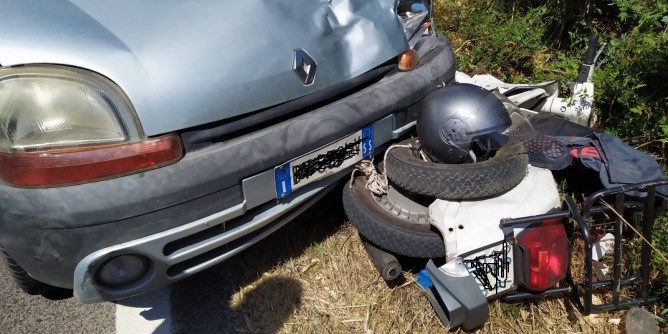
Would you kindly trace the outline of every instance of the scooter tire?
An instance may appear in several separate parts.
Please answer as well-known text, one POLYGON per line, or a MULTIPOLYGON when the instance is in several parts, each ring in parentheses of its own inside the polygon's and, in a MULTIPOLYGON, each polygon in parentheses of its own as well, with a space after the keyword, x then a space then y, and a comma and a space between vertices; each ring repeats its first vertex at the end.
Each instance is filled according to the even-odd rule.
MULTIPOLYGON (((475 163, 453 164, 447 164, 425 161, 414 156, 411 149, 402 147, 392 148, 387 154, 385 165, 387 175, 396 185, 412 193, 447 200, 467 200, 487 198, 501 194, 515 187, 526 176, 528 165, 528 158, 525 147, 520 144, 507 144, 498 150, 495 155, 487 160, 475 163)), ((414 143, 416 139, 410 139, 399 143, 404 145, 414 143)))
POLYGON ((343 203, 344 209, 353 226, 357 228, 360 234, 378 246, 392 253, 415 258, 433 258, 446 256, 442 235, 430 224, 418 224, 393 215, 379 206, 372 198, 373 194, 365 187, 367 177, 356 177, 351 187, 345 186, 343 192, 343 203))

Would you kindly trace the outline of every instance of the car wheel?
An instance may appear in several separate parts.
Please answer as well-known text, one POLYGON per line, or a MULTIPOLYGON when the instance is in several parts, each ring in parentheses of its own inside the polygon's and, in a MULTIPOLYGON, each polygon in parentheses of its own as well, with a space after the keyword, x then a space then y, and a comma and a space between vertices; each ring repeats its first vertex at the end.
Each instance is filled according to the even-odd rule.
MULTIPOLYGON (((400 147, 392 148, 387 154, 386 163, 386 171, 389 179, 404 189, 417 194, 449 200, 478 199, 497 195, 506 192, 514 187, 523 179, 527 172, 528 158, 524 145, 505 145, 492 157, 482 162, 459 164, 445 164, 426 161, 415 157, 411 148, 400 147)), ((413 144, 416 139, 410 139, 400 143, 402 145, 413 144)))
MULTIPOLYGON (((381 197, 372 194, 365 186, 367 177, 356 177, 351 187, 346 186, 343 192, 343 203, 345 211, 352 224, 356 227, 360 234, 375 244, 392 253, 415 258, 432 258, 445 256, 445 250, 443 240, 438 231, 431 225, 426 217, 421 218, 421 214, 414 210, 398 209, 399 201, 394 201, 381 197)), ((416 202, 411 205, 418 205, 416 202)))
POLYGON ((57 288, 43 283, 34 279, 7 253, 2 245, 0 245, 0 250, 3 254, 6 260, 10 273, 17 284, 25 293, 32 295, 42 295, 47 293, 57 288))

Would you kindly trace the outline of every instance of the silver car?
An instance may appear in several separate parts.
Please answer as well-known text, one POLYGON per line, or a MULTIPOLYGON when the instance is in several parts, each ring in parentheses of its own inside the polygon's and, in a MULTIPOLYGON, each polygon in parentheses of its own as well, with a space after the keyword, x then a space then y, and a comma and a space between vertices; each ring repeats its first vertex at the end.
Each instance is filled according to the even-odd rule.
POLYGON ((114 300, 140 294, 184 278, 223 261, 270 234, 333 188, 357 161, 378 153, 414 126, 415 113, 410 107, 437 88, 452 81, 455 73, 454 55, 447 39, 435 33, 428 0, 140 1, 80 1, 2 0, 0 14, 0 244, 19 286, 28 293, 42 294, 55 288, 74 289, 74 295, 84 303, 114 300))

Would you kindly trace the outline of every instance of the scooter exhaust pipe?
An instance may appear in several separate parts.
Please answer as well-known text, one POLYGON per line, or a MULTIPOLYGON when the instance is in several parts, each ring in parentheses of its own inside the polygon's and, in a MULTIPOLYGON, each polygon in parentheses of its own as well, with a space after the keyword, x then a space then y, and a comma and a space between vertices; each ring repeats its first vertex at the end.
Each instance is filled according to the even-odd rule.
POLYGON ((402 271, 401 265, 395 256, 365 241, 364 243, 364 247, 372 261, 374 265, 380 274, 383 279, 387 281, 391 281, 399 277, 402 271))

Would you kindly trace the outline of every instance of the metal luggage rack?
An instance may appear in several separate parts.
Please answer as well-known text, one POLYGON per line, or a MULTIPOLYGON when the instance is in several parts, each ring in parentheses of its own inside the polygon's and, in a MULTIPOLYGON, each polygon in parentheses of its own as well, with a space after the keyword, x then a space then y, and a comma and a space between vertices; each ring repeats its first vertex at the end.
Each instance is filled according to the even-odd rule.
POLYGON ((519 302, 529 299, 560 295, 570 295, 572 301, 583 315, 612 310, 627 309, 631 307, 650 304, 666 299, 668 295, 652 295, 649 289, 652 268, 651 263, 653 250, 647 242, 651 243, 655 218, 666 209, 666 199, 656 195, 656 186, 668 185, 668 180, 660 180, 597 191, 587 198, 580 207, 569 195, 564 198, 561 211, 542 215, 501 220, 501 229, 518 225, 536 223, 551 219, 562 219, 566 226, 571 243, 570 247, 571 257, 573 253, 573 232, 578 228, 584 243, 584 273, 581 282, 576 283, 571 271, 573 264, 571 259, 563 286, 548 289, 540 293, 516 292, 503 296, 504 300, 510 302, 519 302), (593 263, 593 244, 591 229, 595 227, 604 229, 614 235, 613 260, 611 271, 612 279, 594 282, 593 263), (640 266, 632 275, 622 277, 622 241, 625 230, 624 217, 634 217, 630 223, 640 227, 639 231, 642 240, 640 266), (593 291, 611 289, 612 301, 607 303, 593 304, 593 291), (622 299, 620 295, 621 287, 639 283, 640 288, 632 299, 622 299), (646 191, 646 196, 640 198, 626 199, 632 197, 624 194, 632 191, 646 191), (614 219, 596 223, 596 218, 607 216, 614 219), (571 219, 576 224, 570 224, 571 219))

